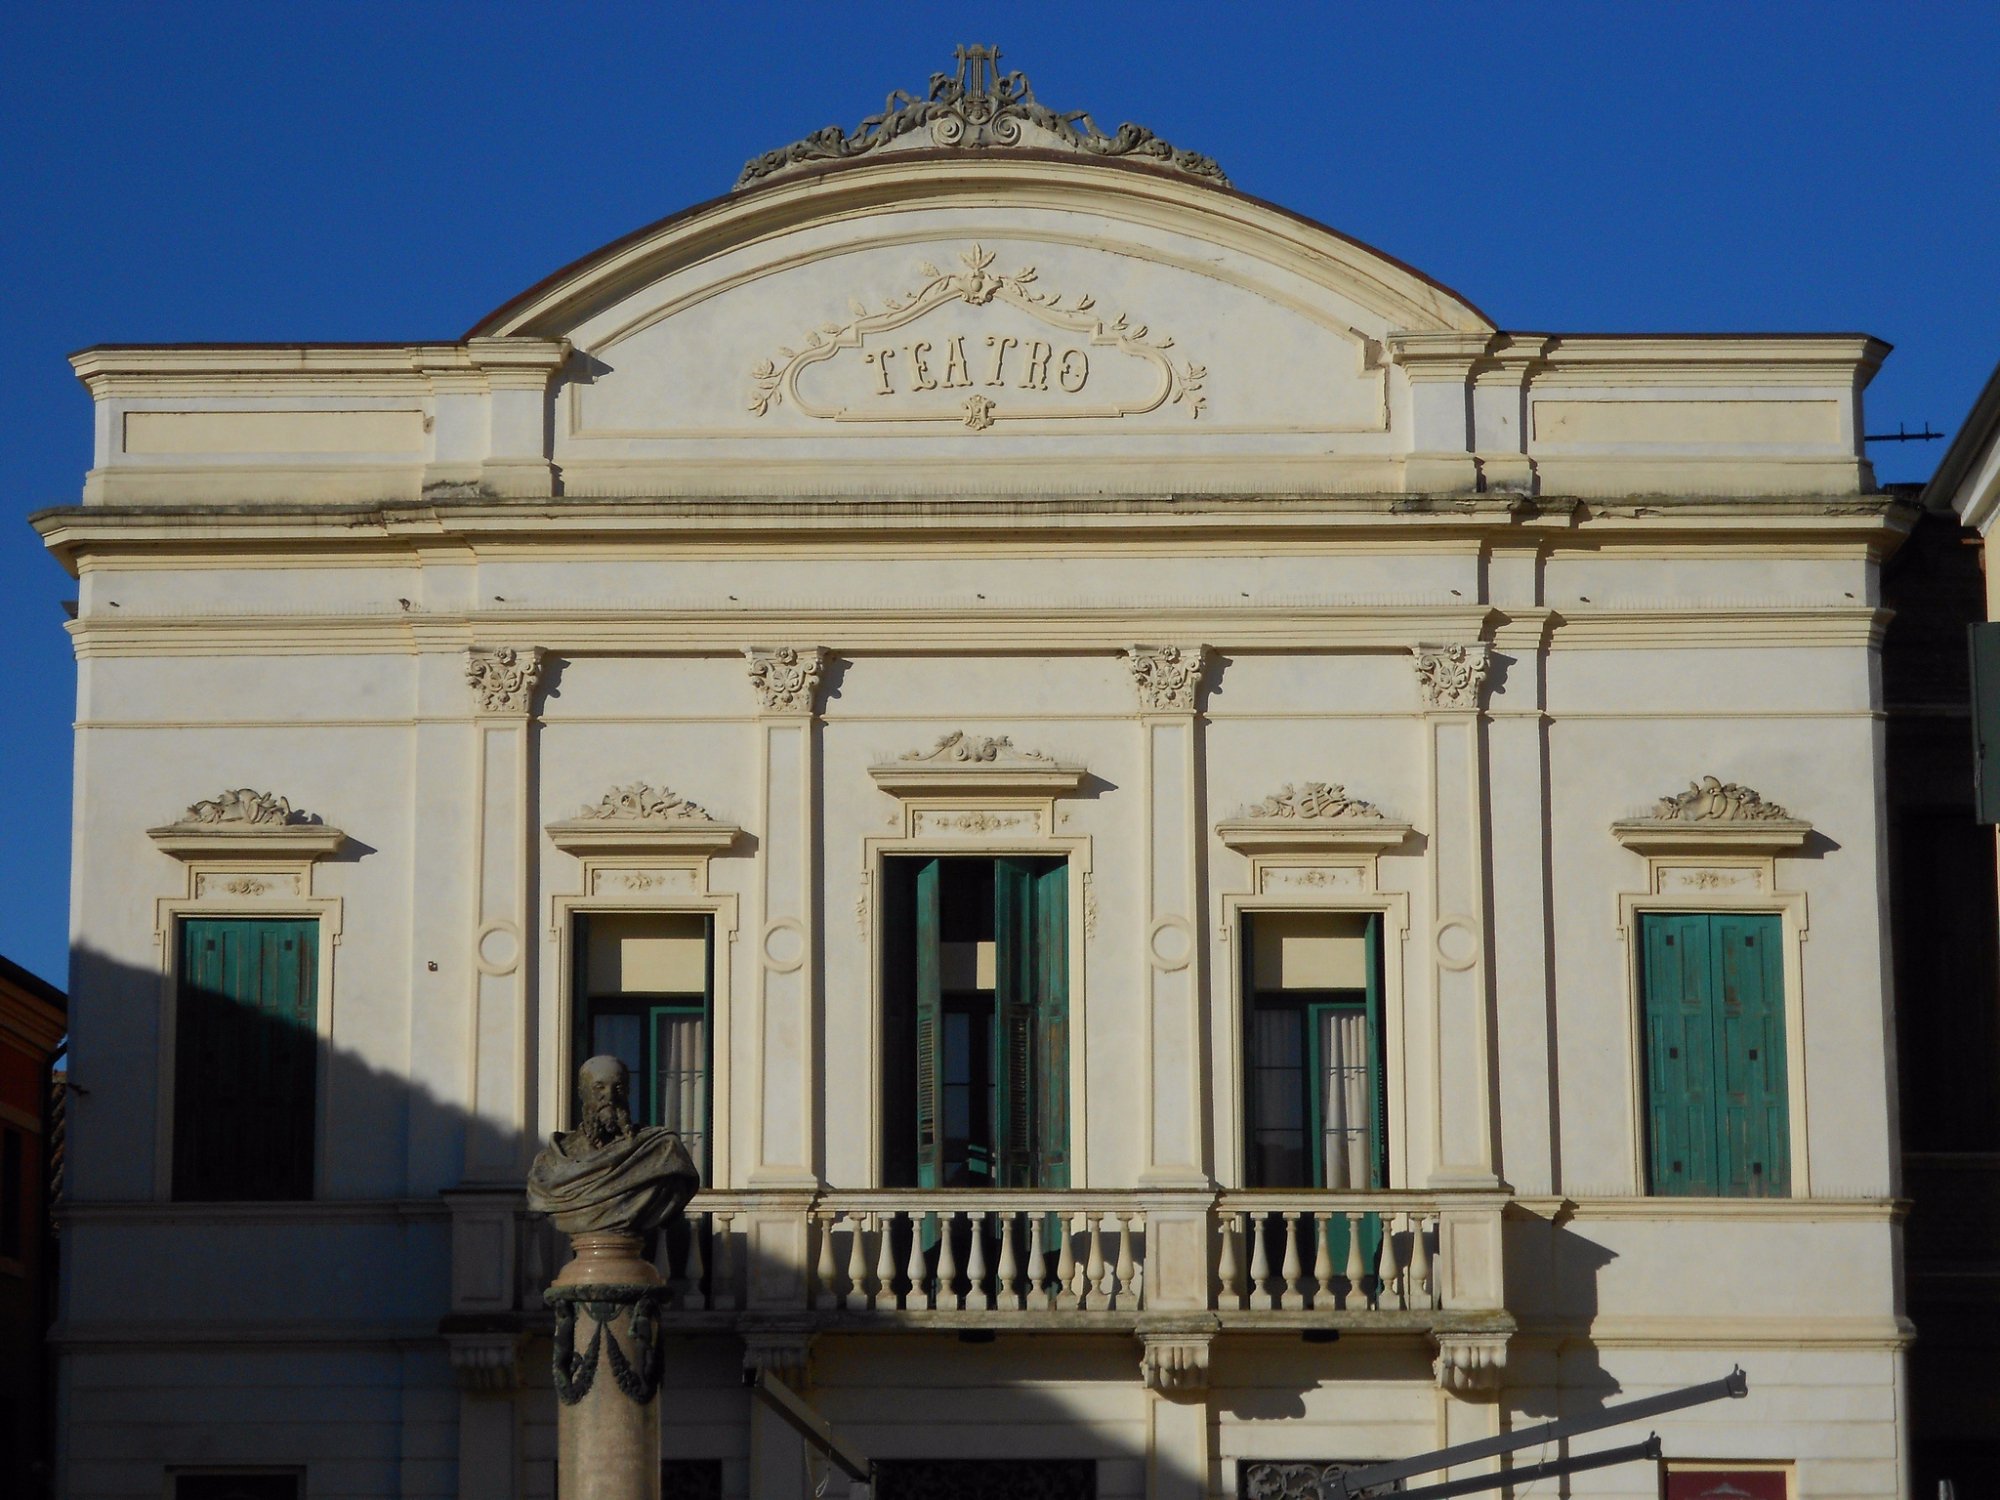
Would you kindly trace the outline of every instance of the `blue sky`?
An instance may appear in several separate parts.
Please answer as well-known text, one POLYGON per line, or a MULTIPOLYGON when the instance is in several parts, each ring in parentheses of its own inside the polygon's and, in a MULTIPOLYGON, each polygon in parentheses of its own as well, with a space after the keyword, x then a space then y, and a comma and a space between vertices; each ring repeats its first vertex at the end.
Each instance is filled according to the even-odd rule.
MULTIPOLYGON (((0 445, 14 519, 0 530, 0 599, 14 672, 4 745, 11 784, 0 881, 0 952, 61 983, 66 976, 70 729, 75 677, 60 605, 75 589, 24 521, 38 507, 74 502, 89 459, 90 405, 63 357, 92 342, 449 338, 550 270, 633 228, 729 188, 744 158, 835 120, 851 126, 896 87, 919 90, 959 42, 997 42, 1046 104, 1091 110, 1105 128, 1132 118, 1219 160, 1237 185, 1372 243, 1461 291, 1504 327, 1578 331, 1861 330, 1898 346, 1868 394, 1870 430, 1958 425, 2000 349, 2000 6, 1967 4, 907 5, 308 3, 17 4, 0 19, 0 204, 5 347, 0 445)), ((1873 447, 1884 481, 1926 478, 1943 444, 1873 447)))

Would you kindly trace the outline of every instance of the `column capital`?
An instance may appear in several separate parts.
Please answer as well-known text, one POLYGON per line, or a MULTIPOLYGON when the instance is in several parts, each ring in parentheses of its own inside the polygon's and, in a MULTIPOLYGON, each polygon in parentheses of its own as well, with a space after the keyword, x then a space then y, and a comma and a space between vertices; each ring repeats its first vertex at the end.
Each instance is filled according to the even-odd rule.
POLYGON ((534 692, 539 682, 545 661, 545 653, 541 647, 513 647, 485 648, 475 646, 466 648, 465 676, 475 693, 477 713, 484 715, 526 715, 530 710, 534 692))
POLYGON ((1125 650, 1127 664, 1132 674, 1142 710, 1149 712, 1191 713, 1195 711, 1202 675, 1208 659, 1208 647, 1203 644, 1167 645, 1135 645, 1125 650))
POLYGON ((1485 642, 1412 646, 1413 665, 1426 708, 1431 711, 1475 712, 1480 709, 1490 664, 1491 648, 1485 642))
POLYGON ((816 712, 816 702, 827 655, 825 648, 819 646, 766 648, 753 646, 744 648, 750 681, 758 693, 763 711, 769 713, 809 716, 816 712))

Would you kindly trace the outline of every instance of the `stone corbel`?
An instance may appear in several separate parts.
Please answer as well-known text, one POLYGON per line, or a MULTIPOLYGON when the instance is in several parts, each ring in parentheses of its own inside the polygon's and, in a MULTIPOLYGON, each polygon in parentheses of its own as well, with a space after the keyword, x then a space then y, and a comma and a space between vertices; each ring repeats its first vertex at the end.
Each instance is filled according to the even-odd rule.
POLYGON ((237 858, 312 860, 336 854, 347 839, 343 830, 325 825, 317 816, 293 808, 287 798, 240 787, 191 804, 176 822, 147 830, 148 835, 163 852, 180 859, 237 858))
POLYGON ((1785 807, 1765 800, 1759 792, 1739 783, 1726 783, 1711 774, 1690 782, 1687 790, 1660 798, 1649 816, 1613 822, 1612 835, 1626 847, 1644 855, 1704 853, 1772 854, 1802 846, 1812 831, 1812 823, 1793 816, 1785 807))
POLYGON ((1212 1316, 1204 1318, 1176 1319, 1141 1327, 1138 1331, 1142 1346, 1140 1369, 1145 1388, 1167 1396, 1196 1395, 1208 1389, 1211 1342, 1220 1325, 1212 1316))
POLYGON ((1503 1380, 1506 1365, 1508 1338, 1503 1334, 1439 1332, 1432 1336, 1438 1352, 1432 1365, 1439 1389, 1461 1396, 1491 1393, 1498 1390, 1503 1380))
POLYGON ((461 1389, 469 1393, 496 1395, 518 1390, 523 1385, 522 1366, 525 1338, 521 1332, 505 1330, 477 1331, 447 1331, 445 1335, 449 1359, 461 1389))
POLYGON ((813 1335, 805 1331, 788 1328, 746 1332, 743 1366, 745 1384, 753 1383, 759 1373, 766 1373, 782 1381, 796 1392, 804 1389, 810 1378, 810 1358, 813 1335))

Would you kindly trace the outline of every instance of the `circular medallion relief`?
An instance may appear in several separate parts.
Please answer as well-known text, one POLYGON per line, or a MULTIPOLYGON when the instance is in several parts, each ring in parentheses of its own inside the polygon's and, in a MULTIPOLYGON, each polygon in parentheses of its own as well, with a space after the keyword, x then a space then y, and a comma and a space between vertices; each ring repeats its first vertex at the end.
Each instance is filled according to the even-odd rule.
POLYGON ((1461 971, 1471 968, 1479 959, 1481 947, 1481 933, 1474 918, 1454 915, 1440 918, 1433 930, 1433 946, 1438 962, 1447 969, 1461 971))
POLYGON ((765 925, 760 944, 765 965, 775 971, 785 973, 796 971, 804 962, 806 943, 805 931, 801 922, 793 918, 777 918, 765 925))
POLYGON ((518 931, 511 921, 503 918, 490 921, 481 928, 475 940, 475 962, 480 972, 492 976, 503 976, 513 973, 520 960, 520 944, 518 931))
POLYGON ((1184 969, 1192 959, 1194 948, 1194 935, 1190 922, 1177 915, 1167 915, 1156 919, 1148 930, 1148 957, 1155 967, 1170 972, 1184 969))

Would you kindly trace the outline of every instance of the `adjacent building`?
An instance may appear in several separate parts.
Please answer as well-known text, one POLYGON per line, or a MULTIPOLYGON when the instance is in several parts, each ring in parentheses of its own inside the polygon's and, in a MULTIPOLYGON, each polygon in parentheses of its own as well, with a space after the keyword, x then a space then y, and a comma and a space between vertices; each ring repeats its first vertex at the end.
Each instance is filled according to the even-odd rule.
MULTIPOLYGON (((549 1496, 555 1477, 545 1284, 557 1250, 519 1191, 538 1141, 569 1123, 575 1065, 594 1052, 628 1059, 648 1117, 689 1134, 708 1186, 659 1255, 677 1289, 663 1456, 669 1493, 800 1497, 823 1478, 816 1459, 741 1386, 743 1370, 779 1372, 880 1465, 880 1493, 1223 1497, 1304 1493, 1329 1464, 1396 1456, 1746 1369, 1750 1396, 1660 1420, 1673 1493, 1900 1496, 1908 1464, 1881 661, 1884 569, 1915 521, 1862 458, 1861 394, 1887 347, 1863 335, 1594 335, 1511 330, 1410 266, 1231 186, 1213 161, 1131 124, 1107 134, 971 47, 922 96, 752 160, 738 185, 554 273, 446 344, 95 347, 74 358, 97 415, 82 503, 35 519, 79 584, 74 1056, 59 1348, 63 1493, 74 1496, 549 1496)), ((1657 1494, 1662 1475, 1642 1464, 1573 1480, 1572 1494, 1657 1494)))
POLYGON ((0 1490, 30 1498, 47 1493, 51 1470, 51 1415, 47 1402, 52 1362, 44 1339, 52 1314, 53 1273, 48 1194, 56 1129, 52 1067, 61 1050, 67 1021, 64 993, 10 960, 0 957, 0 1490))

